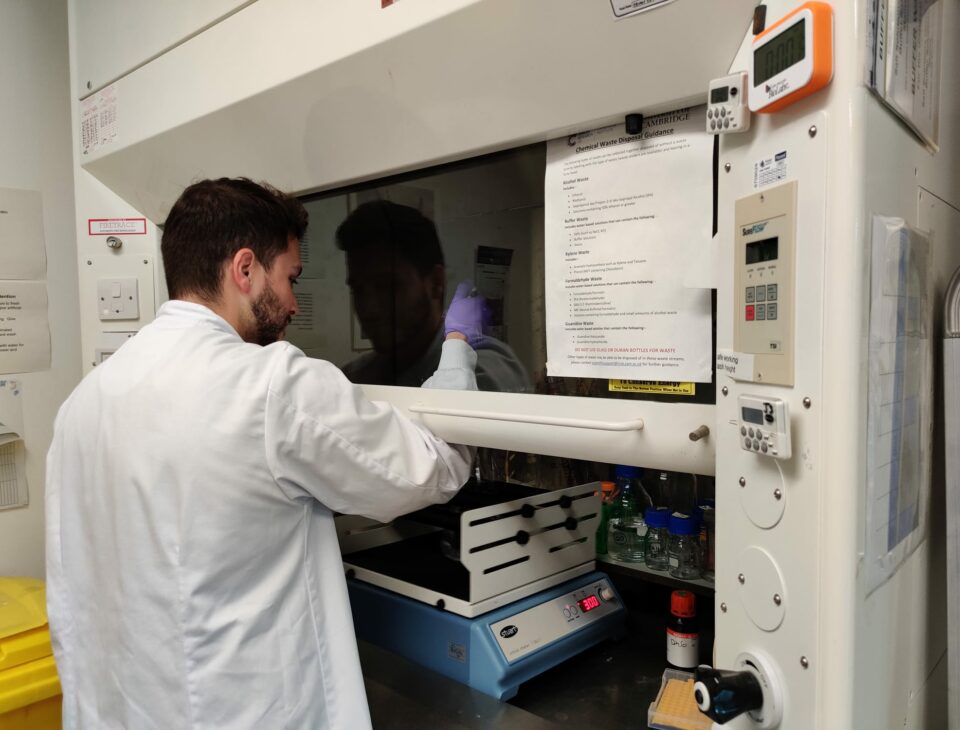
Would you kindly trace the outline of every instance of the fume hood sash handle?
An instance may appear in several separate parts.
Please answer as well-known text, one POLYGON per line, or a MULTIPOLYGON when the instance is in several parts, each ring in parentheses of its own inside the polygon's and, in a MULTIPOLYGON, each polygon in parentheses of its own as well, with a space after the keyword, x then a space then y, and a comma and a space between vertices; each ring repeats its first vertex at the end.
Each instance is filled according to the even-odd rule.
POLYGON ((639 418, 622 421, 603 421, 584 419, 526 415, 517 415, 505 413, 446 408, 431 407, 418 404, 414 404, 408 407, 410 412, 427 415, 437 415, 498 421, 515 422, 529 424, 570 427, 593 430, 621 432, 642 430, 644 426, 643 418, 639 418))

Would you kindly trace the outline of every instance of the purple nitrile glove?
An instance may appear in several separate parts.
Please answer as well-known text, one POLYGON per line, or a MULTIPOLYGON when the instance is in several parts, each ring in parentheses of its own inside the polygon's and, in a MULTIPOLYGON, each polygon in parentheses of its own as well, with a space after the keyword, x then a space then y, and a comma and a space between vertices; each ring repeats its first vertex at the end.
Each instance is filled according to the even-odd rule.
POLYGON ((475 348, 482 342, 484 328, 490 324, 490 313, 485 299, 482 295, 476 294, 472 283, 468 281, 462 281, 458 286, 445 316, 445 334, 452 332, 458 332, 464 335, 471 346, 475 348))

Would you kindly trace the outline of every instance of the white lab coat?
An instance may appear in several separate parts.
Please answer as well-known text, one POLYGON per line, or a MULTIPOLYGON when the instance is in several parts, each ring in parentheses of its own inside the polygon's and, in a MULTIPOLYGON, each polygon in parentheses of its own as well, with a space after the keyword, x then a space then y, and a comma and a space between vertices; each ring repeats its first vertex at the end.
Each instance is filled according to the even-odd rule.
MULTIPOLYGON (((162 305, 157 318, 82 381, 59 411, 47 464, 47 580, 49 619, 62 686, 65 728, 263 728, 365 728, 370 723, 332 511, 359 514, 383 520, 451 497, 469 475, 469 449, 448 445, 386 404, 371 402, 330 363, 308 358, 288 342, 262 347, 244 342, 224 320, 205 307, 175 300, 162 305)), ((473 353, 465 343, 451 341, 438 374, 472 378, 473 353)))

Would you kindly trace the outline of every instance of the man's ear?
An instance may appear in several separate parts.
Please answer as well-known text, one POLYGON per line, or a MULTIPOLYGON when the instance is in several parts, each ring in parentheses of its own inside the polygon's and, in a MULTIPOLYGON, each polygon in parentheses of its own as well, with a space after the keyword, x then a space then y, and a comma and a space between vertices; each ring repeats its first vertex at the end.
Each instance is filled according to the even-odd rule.
POLYGON ((256 257, 253 251, 248 248, 240 248, 228 262, 228 281, 232 282, 242 293, 249 294, 252 287, 251 273, 256 262, 256 257))

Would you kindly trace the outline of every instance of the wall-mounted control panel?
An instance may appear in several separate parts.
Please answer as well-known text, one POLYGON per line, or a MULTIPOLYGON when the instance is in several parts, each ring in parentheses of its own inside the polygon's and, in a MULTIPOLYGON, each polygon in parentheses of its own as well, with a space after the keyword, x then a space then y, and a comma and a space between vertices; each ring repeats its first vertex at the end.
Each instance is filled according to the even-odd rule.
POLYGON ((782 459, 789 459, 792 454, 788 405, 781 399, 750 395, 740 395, 738 399, 740 442, 742 449, 762 455, 782 459))
POLYGON ((736 351, 755 355, 752 381, 790 386, 794 385, 794 312, 795 246, 797 182, 789 182, 737 200, 735 210, 734 345, 736 351))

